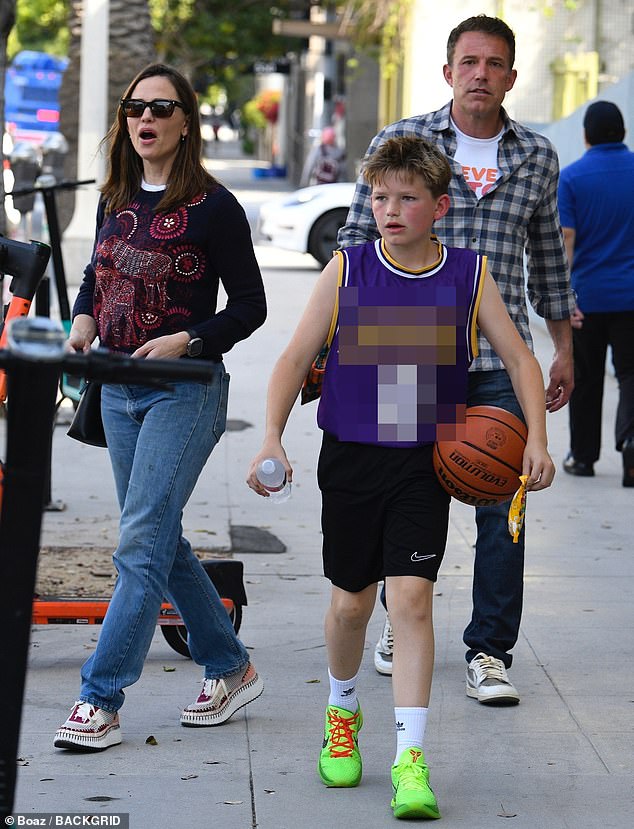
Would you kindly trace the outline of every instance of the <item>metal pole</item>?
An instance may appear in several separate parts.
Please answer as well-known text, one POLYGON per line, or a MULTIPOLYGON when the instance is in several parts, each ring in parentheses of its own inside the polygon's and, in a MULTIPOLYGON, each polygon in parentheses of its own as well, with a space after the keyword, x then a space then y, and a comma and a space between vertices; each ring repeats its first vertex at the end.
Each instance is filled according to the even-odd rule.
POLYGON ((54 186, 43 186, 42 191, 45 206, 51 250, 51 255, 56 286, 61 321, 69 321, 71 317, 61 244, 61 236, 57 212, 55 191, 54 186))

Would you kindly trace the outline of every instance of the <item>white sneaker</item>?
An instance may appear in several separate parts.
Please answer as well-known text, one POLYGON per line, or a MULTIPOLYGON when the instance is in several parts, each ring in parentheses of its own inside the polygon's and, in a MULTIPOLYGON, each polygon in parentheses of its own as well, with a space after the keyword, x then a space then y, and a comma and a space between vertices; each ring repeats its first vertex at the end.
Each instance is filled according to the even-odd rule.
POLYGON ((263 690, 264 685, 253 665, 250 662, 245 670, 222 679, 205 679, 200 693, 195 702, 185 708, 182 712, 180 721, 183 726, 190 727, 198 727, 217 726, 227 721, 237 711, 260 696, 263 690))
POLYGON ((57 730, 54 741, 54 747, 86 752, 100 751, 109 747, 120 744, 122 740, 118 714, 114 712, 109 712, 80 700, 75 702, 74 706, 66 722, 57 730))
POLYGON ((495 705, 515 705, 519 703, 520 697, 518 692, 509 679, 504 664, 501 660, 483 653, 478 653, 469 664, 466 671, 466 693, 468 697, 477 699, 479 703, 495 705))
POLYGON ((375 647, 374 658, 374 664, 377 671, 383 675, 392 675, 393 645, 393 632, 388 613, 386 613, 385 621, 382 633, 375 647))

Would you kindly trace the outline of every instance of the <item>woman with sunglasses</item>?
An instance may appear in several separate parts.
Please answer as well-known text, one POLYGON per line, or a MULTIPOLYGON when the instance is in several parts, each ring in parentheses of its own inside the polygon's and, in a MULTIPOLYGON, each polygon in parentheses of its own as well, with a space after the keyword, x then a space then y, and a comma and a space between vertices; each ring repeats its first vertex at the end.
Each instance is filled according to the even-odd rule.
POLYGON ((182 381, 160 389, 137 385, 104 384, 102 391, 102 415, 121 513, 119 542, 113 557, 118 576, 96 649, 81 669, 81 690, 68 718, 55 734, 55 747, 95 752, 122 742, 118 711, 124 701, 124 690, 139 678, 153 635, 161 603, 165 597, 176 606, 188 630, 191 657, 204 668, 202 691, 181 713, 181 724, 194 727, 219 725, 261 694, 263 685, 213 585, 182 532, 182 513, 209 455, 225 429, 229 379, 221 356, 265 322, 265 295, 245 213, 233 196, 201 164, 202 141, 196 96, 190 83, 174 68, 154 63, 140 72, 126 90, 113 123, 103 143, 108 147, 108 168, 98 211, 95 245, 73 311, 69 347, 86 353, 97 336, 102 347, 141 359, 168 358, 201 359, 214 363, 213 379, 209 383, 182 381), (225 309, 216 310, 219 282, 228 296, 225 309))

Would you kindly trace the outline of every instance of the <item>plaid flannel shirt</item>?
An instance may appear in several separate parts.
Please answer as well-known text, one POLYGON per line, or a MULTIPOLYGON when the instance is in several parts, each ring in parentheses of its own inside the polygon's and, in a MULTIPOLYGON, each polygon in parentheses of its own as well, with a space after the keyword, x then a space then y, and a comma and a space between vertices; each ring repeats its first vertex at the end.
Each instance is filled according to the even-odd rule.
MULTIPOLYGON (((526 300, 526 291, 536 314, 547 319, 558 320, 568 318, 575 309, 575 297, 571 288, 557 205, 559 165, 554 147, 546 138, 511 120, 502 108, 504 131, 499 144, 498 157, 501 176, 491 190, 479 200, 466 182, 460 164, 453 159, 458 142, 450 121, 451 102, 438 111, 408 118, 387 126, 372 140, 366 155, 366 159, 388 138, 409 136, 425 138, 436 144, 447 156, 453 173, 449 188, 451 206, 447 216, 435 222, 434 231, 446 246, 471 248, 488 256, 489 266, 510 316, 527 345, 532 348, 526 300), (524 258, 525 254, 527 275, 525 279, 524 258)), ((371 209, 370 188, 360 175, 345 226, 339 232, 338 243, 341 248, 378 238, 378 233, 371 209)), ((504 367, 486 339, 480 333, 478 339, 479 357, 472 363, 471 370, 492 370, 504 367)))

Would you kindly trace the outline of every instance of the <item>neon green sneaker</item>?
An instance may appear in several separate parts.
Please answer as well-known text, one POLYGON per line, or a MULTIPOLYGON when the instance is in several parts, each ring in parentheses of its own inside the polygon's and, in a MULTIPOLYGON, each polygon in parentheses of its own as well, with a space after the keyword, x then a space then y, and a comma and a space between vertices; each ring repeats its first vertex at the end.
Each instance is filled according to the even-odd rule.
POLYGON ((318 768, 319 776, 324 784, 329 787, 354 787, 359 784, 362 774, 362 760, 358 746, 358 734, 363 724, 363 718, 360 706, 355 714, 345 709, 329 705, 326 709, 323 747, 319 757, 318 768))
POLYGON ((399 819, 420 818, 428 818, 432 819, 441 818, 435 796, 429 784, 429 769, 425 761, 424 755, 421 749, 407 748, 401 755, 397 764, 392 766, 391 775, 394 794, 391 804, 395 817, 399 819))

